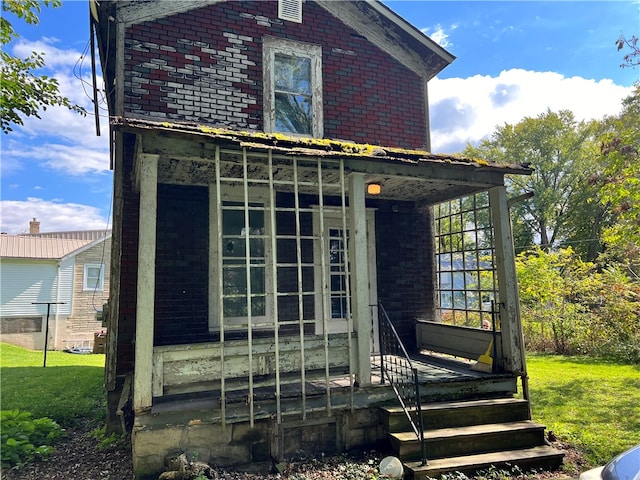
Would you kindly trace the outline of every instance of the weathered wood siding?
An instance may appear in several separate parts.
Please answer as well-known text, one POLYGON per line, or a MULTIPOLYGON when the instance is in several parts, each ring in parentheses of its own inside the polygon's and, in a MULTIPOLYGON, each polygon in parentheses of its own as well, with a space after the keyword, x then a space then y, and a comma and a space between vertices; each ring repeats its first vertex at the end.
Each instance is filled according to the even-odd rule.
MULTIPOLYGON (((479 356, 485 354, 490 346, 493 332, 470 327, 448 325, 440 323, 424 321, 416 324, 418 348, 468 359, 477 360, 479 356)), ((496 332, 496 343, 497 357, 502 358, 501 337, 501 332, 496 332)), ((492 347, 488 353, 494 358, 494 352, 492 347)))
MULTIPOLYGON (((220 343, 202 343, 191 345, 167 346, 154 347, 153 397, 175 394, 210 391, 220 388, 220 379, 222 374, 221 347, 220 343)), ((264 385, 273 385, 277 368, 281 375, 293 374, 299 381, 303 358, 301 354, 300 341, 290 338, 279 343, 279 364, 276 364, 275 345, 271 339, 255 339, 252 344, 253 370, 257 387, 262 376, 264 385)), ((238 386, 245 385, 250 371, 246 341, 231 341, 224 344, 224 374, 227 381, 227 388, 233 385, 233 380, 238 380, 238 386)), ((326 365, 323 337, 308 337, 304 344, 304 368, 308 375, 317 370, 323 377, 326 365)), ((335 335, 330 338, 331 352, 329 359, 329 368, 347 372, 349 365, 348 335, 335 335)), ((357 341, 354 335, 352 342, 357 341)))

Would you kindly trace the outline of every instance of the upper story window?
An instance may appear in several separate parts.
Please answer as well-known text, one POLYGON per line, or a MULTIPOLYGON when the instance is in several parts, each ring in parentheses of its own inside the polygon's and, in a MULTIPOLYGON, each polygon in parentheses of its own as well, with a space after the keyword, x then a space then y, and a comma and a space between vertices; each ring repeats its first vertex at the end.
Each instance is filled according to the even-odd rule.
POLYGON ((277 132, 321 138, 323 134, 322 84, 321 66, 322 62, 322 51, 320 46, 269 37, 265 37, 263 44, 264 76, 264 123, 266 132, 277 132))
POLYGON ((104 290, 104 269, 102 264, 85 264, 84 269, 83 290, 100 291, 104 290))

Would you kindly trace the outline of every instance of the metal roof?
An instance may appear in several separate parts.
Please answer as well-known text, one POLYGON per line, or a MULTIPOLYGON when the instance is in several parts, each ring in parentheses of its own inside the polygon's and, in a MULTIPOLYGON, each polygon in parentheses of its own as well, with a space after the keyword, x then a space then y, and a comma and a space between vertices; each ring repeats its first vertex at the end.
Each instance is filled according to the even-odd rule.
POLYGON ((91 240, 85 239, 47 238, 23 235, 10 235, 2 234, 0 237, 0 257, 5 258, 51 259, 60 259, 92 242, 91 240))

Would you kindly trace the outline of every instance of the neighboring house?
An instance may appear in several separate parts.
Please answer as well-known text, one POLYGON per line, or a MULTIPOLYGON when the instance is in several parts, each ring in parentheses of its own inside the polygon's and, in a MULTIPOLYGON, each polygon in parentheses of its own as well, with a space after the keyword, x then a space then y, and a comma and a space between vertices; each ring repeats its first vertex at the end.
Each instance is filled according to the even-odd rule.
MULTIPOLYGON (((107 95, 114 174, 114 206, 111 289, 108 325, 106 377, 109 428, 131 431, 135 474, 140 478, 156 477, 168 455, 179 451, 217 465, 266 465, 292 454, 341 451, 396 440, 383 405, 399 404, 389 380, 425 401, 504 397, 494 418, 505 419, 519 380, 523 383, 526 427, 530 425, 526 372, 513 249, 504 181, 506 174, 531 174, 530 169, 430 153, 428 82, 455 58, 379 1, 155 1, 90 1, 107 95), (441 324, 435 257, 433 205, 477 192, 488 193, 493 224, 499 327, 495 332, 441 324), (389 364, 404 365, 383 312, 387 312, 406 348, 424 375, 416 382, 390 370, 389 364), (483 353, 493 344, 496 372, 473 373, 467 363, 451 359, 444 368, 442 353, 473 359, 483 353)), ((561 453, 546 450, 539 425, 533 435, 539 444, 531 450, 500 422, 492 441, 475 440, 486 449, 505 448, 495 437, 503 436, 519 453, 500 457, 522 464, 545 457, 551 465, 561 461, 561 453)), ((459 445, 426 452, 429 458, 460 455, 459 445)), ((416 477, 429 473, 416 467, 416 477)))
POLYGON ((103 306, 108 301, 111 234, 103 232, 69 232, 21 235, 0 235, 0 315, 2 341, 31 349, 42 350, 45 344, 45 331, 49 333, 47 348, 53 350, 80 348, 87 349, 92 348, 96 332, 106 331, 101 318, 103 306), (49 308, 49 325, 46 324, 48 307, 47 302, 52 302, 49 308))

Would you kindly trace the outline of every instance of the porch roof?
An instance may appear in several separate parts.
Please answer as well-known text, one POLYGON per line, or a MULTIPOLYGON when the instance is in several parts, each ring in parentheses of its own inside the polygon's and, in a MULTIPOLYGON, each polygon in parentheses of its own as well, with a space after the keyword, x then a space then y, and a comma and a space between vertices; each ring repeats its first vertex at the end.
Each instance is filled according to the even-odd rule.
MULTIPOLYGON (((138 135, 139 153, 156 154, 168 160, 200 163, 213 156, 213 148, 217 146, 232 151, 246 149, 254 154, 271 152, 274 157, 309 159, 344 159, 346 171, 366 173, 365 183, 381 183, 383 193, 376 198, 412 200, 430 203, 466 195, 504 184, 504 174, 530 175, 533 169, 517 164, 498 164, 475 158, 467 158, 450 154, 435 154, 426 151, 357 143, 332 139, 319 139, 304 137, 296 137, 282 134, 232 130, 199 125, 155 121, 112 116, 111 123, 115 129, 138 135)), ((174 170, 172 179, 165 178, 166 181, 197 183, 196 179, 178 178, 174 170)))

